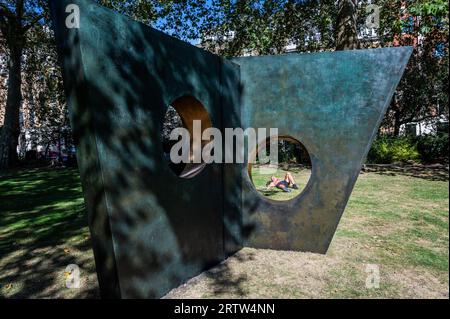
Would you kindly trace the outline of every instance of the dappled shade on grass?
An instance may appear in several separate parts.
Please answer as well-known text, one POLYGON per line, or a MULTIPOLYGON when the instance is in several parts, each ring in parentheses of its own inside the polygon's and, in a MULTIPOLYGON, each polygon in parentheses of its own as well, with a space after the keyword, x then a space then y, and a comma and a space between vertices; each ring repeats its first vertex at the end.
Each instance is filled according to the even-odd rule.
MULTIPOLYGON (((429 178, 436 170, 427 173, 426 178, 400 171, 392 175, 382 175, 378 173, 364 173, 359 178, 327 255, 254 249, 246 248, 222 264, 204 273, 187 284, 169 293, 168 297, 230 297, 242 298, 259 297, 308 298, 312 297, 325 298, 361 297, 370 298, 448 298, 448 170, 438 172, 440 176, 446 176, 446 182, 429 178), (381 278, 380 289, 367 289, 364 285, 366 275, 365 264, 376 264, 380 266, 381 278)), ((28 169, 15 171, 0 177, 0 297, 31 298, 55 298, 98 297, 98 287, 78 171, 73 169, 28 169), (80 289, 66 289, 65 284, 65 266, 74 263, 80 267, 82 281, 80 289)), ((257 175, 254 181, 256 185, 267 177, 257 175)), ((281 191, 272 196, 283 196, 281 191)), ((295 170, 289 169, 294 174, 298 174, 295 170)))
POLYGON ((17 297, 77 297, 96 296, 97 290, 96 283, 82 289, 67 289, 65 285, 64 270, 67 265, 74 263, 80 266, 82 272, 86 275, 85 280, 95 280, 94 265, 89 239, 89 232, 87 226, 87 219, 78 171, 74 169, 28 169, 14 171, 0 177, 0 267, 3 271, 0 275, 0 296, 17 297))
POLYGON ((234 256, 225 262, 225 267, 218 267, 193 279, 186 284, 170 292, 166 298, 347 298, 449 298, 449 270, 448 255, 449 241, 448 230, 449 210, 448 168, 439 172, 435 170, 430 171, 424 176, 414 175, 407 171, 399 171, 392 175, 382 175, 378 173, 363 173, 359 177, 329 250, 326 255, 289 251, 281 251, 245 248, 237 254, 243 262, 236 262, 234 256), (380 272, 380 288, 368 289, 365 284, 368 274, 366 265, 376 265, 380 272), (239 282, 239 290, 235 290, 217 287, 214 280, 225 276, 232 282, 244 276, 247 280, 239 282), (428 178, 433 175, 440 177, 436 179, 428 178), (445 181, 441 181, 441 176, 445 177, 445 181))

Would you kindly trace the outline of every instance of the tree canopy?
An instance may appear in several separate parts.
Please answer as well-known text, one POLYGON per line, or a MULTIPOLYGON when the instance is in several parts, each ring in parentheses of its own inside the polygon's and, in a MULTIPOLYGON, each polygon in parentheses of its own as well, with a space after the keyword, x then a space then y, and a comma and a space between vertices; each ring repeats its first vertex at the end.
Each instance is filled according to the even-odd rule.
MULTIPOLYGON (((186 0, 97 0, 98 3, 179 38, 226 57, 245 55, 277 54, 289 51, 306 52, 400 45, 412 45, 416 48, 383 124, 392 134, 398 134, 400 125, 413 121, 431 118, 441 114, 448 118, 448 94, 446 89, 448 82, 448 2, 443 0, 385 0, 371 1, 380 7, 379 25, 376 31, 378 37, 366 39, 362 31, 366 29, 367 1, 345 0, 186 0)), ((49 14, 48 0, 0 0, 0 79, 4 79, 0 85, 0 122, 3 113, 3 128, 0 135, 0 168, 12 165, 17 159, 15 150, 21 130, 19 112, 25 114, 49 132, 49 141, 57 139, 68 125, 66 107, 49 14)))

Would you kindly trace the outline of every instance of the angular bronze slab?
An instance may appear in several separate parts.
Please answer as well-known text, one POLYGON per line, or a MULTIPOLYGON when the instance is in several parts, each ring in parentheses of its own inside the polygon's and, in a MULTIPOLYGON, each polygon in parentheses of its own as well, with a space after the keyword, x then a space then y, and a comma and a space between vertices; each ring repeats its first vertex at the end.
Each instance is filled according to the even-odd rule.
POLYGON ((143 298, 158 297, 245 246, 325 252, 331 240, 359 172, 360 167, 412 50, 404 48, 234 59, 228 61, 101 7, 88 0, 52 0, 52 13, 73 129, 78 147, 78 158, 102 297, 143 298), (225 127, 278 127, 281 134, 293 136, 304 143, 311 155, 313 166, 312 178, 306 190, 300 197, 285 203, 273 203, 256 193, 242 164, 210 164, 198 175, 191 179, 182 179, 174 175, 165 161, 161 141, 161 130, 167 106, 178 98, 186 95, 195 97, 207 110, 213 126, 223 131, 225 127), (66 8, 70 3, 80 7, 80 28, 66 28, 66 8))
POLYGON ((256 225, 245 245, 262 248, 309 251, 322 253, 326 252, 360 171, 362 165, 412 51, 410 47, 305 54, 293 54, 278 56, 248 57, 232 59, 240 68, 243 91, 241 99, 241 119, 243 127, 278 128, 279 134, 293 137, 304 144, 310 155, 312 163, 312 174, 307 186, 301 195, 287 202, 275 201, 265 198, 255 190, 244 167, 243 175, 243 201, 244 223, 256 225))

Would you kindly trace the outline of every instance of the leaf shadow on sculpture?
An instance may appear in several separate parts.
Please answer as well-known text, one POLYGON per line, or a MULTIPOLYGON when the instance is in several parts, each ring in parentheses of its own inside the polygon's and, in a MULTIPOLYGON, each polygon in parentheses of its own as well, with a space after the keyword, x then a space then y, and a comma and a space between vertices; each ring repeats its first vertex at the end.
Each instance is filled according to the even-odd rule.
MULTIPOLYGON (((102 297, 158 297, 204 270, 218 263, 244 246, 326 253, 360 170, 361 165, 411 52, 410 48, 240 58, 225 60, 98 6, 87 0, 72 0, 82 7, 81 27, 77 31, 64 27, 65 7, 69 0, 52 1, 55 30, 60 47, 66 93, 71 103, 71 118, 79 153, 78 160, 84 188, 102 297), (161 141, 161 130, 168 105, 181 96, 190 96, 201 102, 207 111, 214 127, 223 130, 227 127, 260 128, 280 127, 279 135, 301 140, 310 153, 312 168, 311 178, 301 194, 286 204, 265 200, 254 190, 244 164, 209 164, 195 178, 183 179, 173 174, 166 162, 161 141)), ((243 280, 235 280, 228 284, 239 286, 243 280)))
MULTIPOLYGON (((223 187, 227 188, 227 199, 231 204, 240 202, 241 191, 238 185, 222 185, 213 179, 205 179, 206 175, 222 176, 222 167, 218 164, 210 164, 195 179, 183 180, 174 175, 168 168, 163 156, 160 132, 167 102, 163 98, 179 91, 198 97, 204 93, 198 91, 199 81, 206 92, 233 92, 234 88, 225 87, 235 83, 235 79, 212 80, 208 75, 211 71, 211 63, 201 54, 191 58, 197 62, 195 75, 188 64, 184 67, 162 43, 151 41, 145 26, 135 23, 131 37, 127 36, 126 48, 146 48, 145 52, 134 55, 130 49, 122 50, 113 34, 107 39, 103 39, 102 50, 98 50, 98 43, 83 39, 83 59, 86 52, 102 52, 94 58, 101 59, 102 66, 108 66, 107 75, 95 76, 95 71, 89 70, 91 62, 74 58, 71 49, 81 47, 77 33, 70 33, 62 53, 66 71, 79 70, 78 78, 66 73, 65 85, 74 89, 67 94, 76 94, 76 106, 72 105, 72 120, 75 139, 81 150, 80 171, 84 179, 86 201, 90 211, 97 212, 108 210, 109 214, 90 214, 90 220, 98 274, 109 274, 102 279, 107 291, 115 291, 117 278, 111 278, 116 269, 121 282, 131 283, 122 288, 127 297, 139 296, 158 297, 170 287, 179 285, 195 272, 208 269, 225 258, 222 243, 201 243, 208 240, 219 227, 225 237, 232 241, 231 245, 239 247, 242 241, 226 225, 241 225, 240 214, 227 216, 227 222, 222 226, 220 211, 210 211, 211 216, 196 216, 198 205, 204 212, 208 207, 197 200, 203 197, 201 193, 210 194, 201 200, 209 202, 208 196, 221 199, 223 187), (155 75, 155 71, 173 75, 171 87, 160 84, 160 78, 155 75), (101 252, 114 252, 116 261, 111 256, 101 252), (195 228, 187 229, 186 225, 196 224, 195 228), (212 191, 208 184, 217 183, 212 191), (162 288, 154 290, 158 282, 162 288), (208 237, 199 238, 199 233, 208 237), (150 59, 151 55, 159 58, 150 59), (177 194, 175 201, 172 194, 177 194)), ((209 106, 208 111, 212 119, 223 121, 223 112, 227 111, 227 117, 238 124, 239 114, 233 113, 234 109, 222 110, 218 107, 209 106)), ((243 279, 228 283, 219 275, 218 283, 238 286, 243 279)), ((244 225, 250 233, 253 225, 244 225)))

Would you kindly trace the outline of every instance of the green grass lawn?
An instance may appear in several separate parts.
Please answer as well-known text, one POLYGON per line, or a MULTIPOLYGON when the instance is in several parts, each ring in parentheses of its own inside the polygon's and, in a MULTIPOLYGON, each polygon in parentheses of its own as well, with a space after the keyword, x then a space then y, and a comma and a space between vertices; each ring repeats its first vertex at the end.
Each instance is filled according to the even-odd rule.
MULTIPOLYGON (((193 279, 186 285, 172 291, 167 297, 194 298, 216 297, 245 298, 251 297, 298 298, 381 298, 448 298, 448 250, 449 246, 448 229, 448 171, 445 178, 434 178, 434 171, 427 174, 416 174, 384 171, 361 174, 359 178, 327 255, 307 253, 252 249, 246 248, 217 267, 193 279), (380 269, 380 287, 371 289, 366 288, 367 266, 374 264, 380 269), (223 282, 234 283, 223 286, 223 282)), ((98 297, 97 281, 78 172, 73 169, 22 169, 0 176, 0 297, 37 298, 55 298, 98 297), (77 264, 81 270, 82 283, 80 289, 69 289, 65 287, 66 274, 65 267, 70 264, 77 264)), ((308 178, 307 171, 294 172, 302 187, 308 178)), ((257 188, 268 176, 254 176, 253 179, 257 188)), ((269 197, 281 199, 283 192, 275 192, 269 197)))
POLYGON ((78 171, 74 169, 27 169, 12 172, 0 178, 0 296, 21 298, 32 297, 39 298, 52 297, 59 298, 92 297, 98 295, 97 282, 91 246, 89 240, 89 233, 78 171), (65 285, 66 279, 65 267, 70 264, 76 264, 80 266, 82 275, 82 289, 67 289, 65 285))

